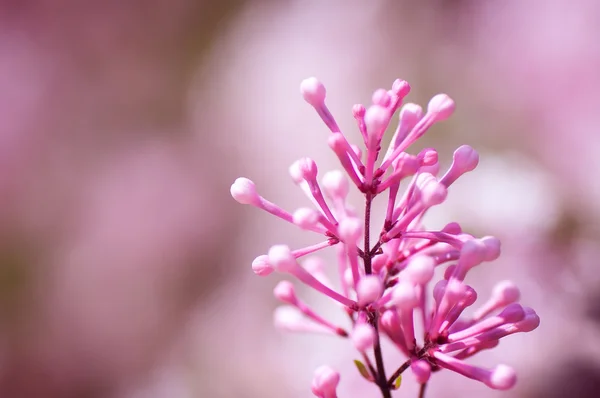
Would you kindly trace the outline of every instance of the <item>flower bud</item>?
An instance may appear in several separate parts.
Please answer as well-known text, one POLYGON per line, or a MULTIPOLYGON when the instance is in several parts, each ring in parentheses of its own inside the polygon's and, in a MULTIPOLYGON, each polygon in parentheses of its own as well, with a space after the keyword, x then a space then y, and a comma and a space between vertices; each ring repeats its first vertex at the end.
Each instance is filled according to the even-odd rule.
POLYGON ((479 154, 471 146, 467 145, 463 145, 456 149, 453 155, 454 167, 461 171, 461 174, 474 170, 478 164, 479 160, 479 154))
POLYGON ((516 372, 510 367, 505 365, 499 364, 491 373, 489 379, 486 383, 490 388, 501 390, 507 390, 511 388, 516 384, 517 379, 516 372))
POLYGON ((362 225, 361 221, 357 218, 353 217, 346 217, 339 222, 338 230, 341 239, 347 244, 355 244, 360 238, 362 234, 362 225))
POLYGON ((461 233, 462 231, 461 225, 455 222, 449 222, 442 230, 442 232, 449 233, 447 234, 457 235, 461 233))
POLYGON ((260 276, 266 276, 272 273, 274 270, 273 266, 269 263, 268 259, 268 255, 261 255, 256 257, 252 263, 252 269, 254 273, 260 276))
POLYGON ((355 104, 352 109, 352 111, 354 118, 359 119, 364 117, 366 110, 363 104, 355 104))
POLYGON ((494 286, 492 293, 492 298, 497 301, 499 306, 504 306, 514 302, 518 301, 520 297, 520 290, 512 281, 506 280, 498 283, 494 286))
POLYGON ((378 105, 382 107, 388 107, 391 101, 391 99, 390 95, 387 90, 383 89, 379 89, 374 92, 374 93, 372 97, 372 101, 374 105, 378 105))
POLYGON ((398 285, 393 288, 392 294, 392 298, 390 301, 390 303, 400 309, 410 309, 415 308, 418 304, 418 300, 415 288, 411 283, 404 281, 400 281, 398 285))
POLYGON ((452 276, 454 273, 456 268, 456 264, 452 264, 447 267, 444 272, 444 278, 445 280, 449 280, 452 276))
POLYGON ((303 179, 307 181, 315 180, 317 176, 318 171, 316 163, 313 159, 306 157, 299 159, 299 168, 303 179))
POLYGON ((277 271, 282 272, 290 272, 294 270, 298 265, 296 260, 292 253, 287 245, 275 245, 270 248, 268 255, 268 261, 277 271))
POLYGON ((374 346, 377 337, 375 331, 372 326, 366 323, 357 323, 352 332, 351 337, 354 345, 358 351, 363 352, 367 351, 374 346))
POLYGON ((425 255, 418 255, 410 259, 407 266, 404 271, 405 275, 414 283, 419 284, 424 284, 430 281, 434 275, 435 261, 432 257, 425 255))
POLYGON ((297 225, 301 228, 306 230, 310 230, 310 229, 315 227, 319 222, 319 218, 320 214, 316 210, 308 208, 299 208, 294 212, 293 217, 293 223, 297 225))
POLYGON ((409 83, 405 81, 400 79, 397 79, 393 82, 392 87, 392 92, 394 92, 398 97, 403 98, 407 95, 408 95, 411 89, 409 83))
POLYGON ((427 112, 435 115, 435 121, 442 121, 450 117, 454 111, 455 107, 455 103, 448 95, 444 94, 437 94, 428 102, 427 112))
POLYGON ((422 118, 423 114, 423 110, 421 106, 417 104, 411 103, 406 103, 401 109, 399 115, 402 124, 405 124, 411 128, 422 118))
POLYGON ((242 204, 250 204, 255 205, 259 202, 260 198, 256 190, 254 182, 249 179, 242 177, 236 179, 232 185, 231 184, 230 192, 233 198, 238 202, 242 204))
POLYGON ((438 153, 435 149, 429 148, 424 148, 417 156, 417 158, 420 162, 422 166, 432 166, 438 163, 438 153))
POLYGON ((487 236, 480 239, 485 248, 483 255, 485 261, 492 261, 497 259, 500 255, 501 248, 501 244, 500 240, 495 237, 491 236, 487 236))
POLYGON ((431 366, 426 361, 422 360, 418 360, 412 362, 410 366, 412 372, 418 384, 425 384, 429 380, 431 373, 431 366))
POLYGON ((357 291, 358 301, 359 305, 364 306, 375 301, 380 298, 383 291, 383 285, 381 280, 378 276, 374 275, 367 275, 360 279, 357 287, 357 291))
POLYGON ((304 180, 303 175, 301 168, 301 160, 296 160, 295 162, 291 164, 288 170, 289 174, 291 177, 295 184, 299 184, 304 180))
POLYGON ((441 301, 444 295, 445 290, 447 286, 448 282, 447 280, 439 280, 435 285, 433 291, 433 296, 435 301, 439 304, 441 301))
POLYGON ((416 184, 421 192, 421 199, 426 207, 431 207, 438 204, 442 203, 446 199, 447 195, 447 188, 443 185, 437 181, 435 177, 429 173, 420 173, 417 177, 416 184))
POLYGON ((332 398, 336 397, 336 390, 340 380, 340 374, 328 366, 324 365, 315 370, 315 371, 311 387, 312 392, 318 397, 327 398, 332 398))
POLYGON ((367 146, 371 150, 376 150, 379 146, 383 134, 388 125, 390 116, 388 111, 385 107, 378 105, 373 105, 367 109, 364 117, 367 130, 368 140, 367 146))
POLYGON ((459 265, 465 272, 477 265, 481 264, 484 260, 486 250, 487 250, 484 244, 481 240, 476 239, 472 239, 466 241, 461 248, 459 265))
POLYGON ((297 304, 297 297, 295 292, 294 285, 288 281, 284 280, 279 282, 276 286, 274 290, 274 296, 279 300, 285 303, 293 305, 297 304))
POLYGON ((332 199, 338 198, 345 199, 348 194, 349 188, 349 183, 347 178, 341 171, 337 170, 333 170, 326 173, 324 175, 321 182, 326 194, 332 199))
POLYGON ((303 80, 300 86, 300 91, 305 101, 314 107, 318 107, 323 104, 326 96, 326 89, 324 85, 315 77, 311 77, 303 80))

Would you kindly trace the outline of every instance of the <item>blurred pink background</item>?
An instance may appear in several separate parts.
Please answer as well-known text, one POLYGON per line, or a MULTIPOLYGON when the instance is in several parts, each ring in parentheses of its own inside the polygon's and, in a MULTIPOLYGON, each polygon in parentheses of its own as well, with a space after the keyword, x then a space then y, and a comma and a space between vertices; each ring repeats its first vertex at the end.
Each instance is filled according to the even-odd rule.
MULTIPOLYGON (((0 1, 0 335, 0 398, 308 397, 313 369, 325 362, 343 371, 339 397, 378 397, 378 390, 360 379, 352 364, 355 353, 349 343, 326 337, 284 335, 272 327, 272 312, 277 304, 271 293, 278 277, 260 278, 251 272, 250 262, 274 243, 310 244, 310 236, 229 198, 229 185, 240 174, 253 179, 264 196, 290 210, 307 203, 288 176, 287 167, 300 156, 314 157, 323 172, 338 167, 326 144, 327 131, 311 108, 303 102, 297 88, 304 77, 317 76, 328 88, 328 103, 343 130, 358 141, 350 106, 368 101, 372 92, 399 77, 411 83, 410 101, 425 104, 434 93, 446 92, 458 102, 455 117, 435 128, 417 145, 437 147, 444 165, 450 162, 453 149, 466 142, 481 152, 480 167, 451 188, 448 202, 431 214, 431 224, 458 221, 474 235, 496 234, 503 242, 503 257, 475 273, 472 283, 486 292, 498 280, 510 278, 522 287, 523 302, 536 308, 543 322, 533 334, 512 336, 499 348, 476 359, 482 364, 508 363, 519 371, 518 388, 505 394, 447 372, 434 376, 427 397, 600 397, 600 180, 594 173, 600 169, 600 3, 593 1, 490 1, 463 0, 342 2, 294 1, 279 2, 171 0, 100 2, 0 1)), ((301 294, 337 317, 336 307, 307 291, 301 294)), ((416 387, 408 376, 397 397, 416 397, 416 387)), ((389 354, 390 363, 401 360, 389 354)))

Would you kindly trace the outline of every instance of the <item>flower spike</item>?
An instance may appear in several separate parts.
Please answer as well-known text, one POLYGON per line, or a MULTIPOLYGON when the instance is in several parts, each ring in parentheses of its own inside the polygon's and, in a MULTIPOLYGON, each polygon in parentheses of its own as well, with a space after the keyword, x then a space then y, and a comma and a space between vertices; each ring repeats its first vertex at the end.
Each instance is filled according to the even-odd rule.
MULTIPOLYGON (((339 160, 343 170, 326 172, 318 183, 318 167, 311 158, 301 158, 288 169, 292 179, 310 199, 314 207, 301 207, 291 214, 259 195, 253 182, 246 178, 238 178, 231 187, 230 193, 235 200, 261 209, 301 228, 322 235, 317 243, 294 250, 285 245, 272 246, 267 255, 258 256, 252 263, 253 272, 264 277, 275 271, 289 275, 315 291, 332 299, 350 319, 350 326, 346 329, 327 319, 298 297, 293 284, 285 280, 276 285, 273 294, 285 305, 275 310, 275 326, 286 331, 318 333, 347 338, 365 362, 356 361, 360 373, 378 388, 384 398, 391 398, 392 391, 400 387, 401 373, 409 368, 417 383, 423 386, 440 370, 451 371, 480 382, 493 389, 504 390, 512 388, 517 380, 515 370, 505 365, 487 368, 467 364, 465 360, 484 350, 494 349, 502 339, 512 334, 531 332, 539 326, 540 318, 534 310, 518 303, 520 291, 510 280, 498 283, 487 300, 476 306, 479 294, 468 282, 470 269, 499 258, 501 250, 500 240, 491 236, 477 238, 464 231, 458 223, 451 222, 439 231, 425 228, 426 214, 430 208, 444 203, 451 185, 478 165, 479 155, 471 146, 463 145, 454 152, 451 167, 441 174, 438 152, 432 148, 425 148, 415 155, 405 151, 433 126, 447 119, 455 110, 455 102, 446 94, 438 94, 430 100, 424 113, 422 106, 403 102, 410 90, 408 83, 398 78, 389 90, 379 89, 374 92, 370 106, 354 105, 351 111, 365 146, 361 148, 350 143, 326 105, 326 88, 316 77, 301 82, 300 91, 305 101, 313 107, 330 132, 327 143, 339 160), (381 343, 382 335, 386 335, 407 360, 392 373, 384 362, 381 343), (374 225, 371 216, 373 199, 384 194, 387 204, 381 227, 374 225), (305 256, 334 246, 336 266, 313 257, 297 262, 305 256), (381 147, 386 129, 399 109, 398 124, 384 155, 381 147), (352 184, 363 195, 363 212, 354 210, 350 203, 352 184), (337 272, 336 285, 326 274, 337 272), (400 184, 407 180, 407 188, 401 193, 400 184), (473 307, 472 316, 464 315, 473 307)), ((319 398, 336 398, 341 375, 327 365, 316 370, 311 386, 312 393, 319 398)))

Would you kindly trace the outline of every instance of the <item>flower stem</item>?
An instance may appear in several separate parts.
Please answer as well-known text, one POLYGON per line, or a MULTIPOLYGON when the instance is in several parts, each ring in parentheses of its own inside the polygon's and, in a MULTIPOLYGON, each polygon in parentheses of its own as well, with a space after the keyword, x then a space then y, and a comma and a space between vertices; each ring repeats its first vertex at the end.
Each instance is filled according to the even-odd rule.
MULTIPOLYGON (((376 339, 374 347, 374 355, 377 369, 376 382, 381 391, 383 398, 392 398, 390 388, 387 382, 381 349, 378 325, 378 314, 376 311, 371 318, 370 321, 376 333, 376 339)), ((364 246, 363 250, 364 254, 363 261, 366 275, 372 274, 372 259, 375 254, 371 252, 370 243, 370 231, 371 209, 373 194, 369 189, 365 194, 366 203, 365 204, 364 242, 364 246)))
POLYGON ((373 322, 373 326, 376 332, 377 337, 374 348, 374 354, 376 362, 377 372, 377 379, 376 381, 381 391, 383 398, 391 398, 391 394, 390 387, 387 382, 387 378, 385 372, 382 354, 379 338, 378 323, 378 315, 375 315, 373 322))
POLYGON ((388 380, 388 386, 392 386, 397 378, 410 366, 411 360, 409 359, 401 365, 392 375, 388 380))
POLYGON ((425 396, 425 392, 427 384, 428 383, 423 383, 425 384, 421 384, 418 398, 424 398, 425 396))
POLYGON ((372 273, 372 262, 373 254, 371 253, 370 242, 370 230, 371 208, 373 195, 369 190, 365 195, 366 202, 365 207, 365 212, 364 235, 364 264, 365 272, 367 275, 372 273))

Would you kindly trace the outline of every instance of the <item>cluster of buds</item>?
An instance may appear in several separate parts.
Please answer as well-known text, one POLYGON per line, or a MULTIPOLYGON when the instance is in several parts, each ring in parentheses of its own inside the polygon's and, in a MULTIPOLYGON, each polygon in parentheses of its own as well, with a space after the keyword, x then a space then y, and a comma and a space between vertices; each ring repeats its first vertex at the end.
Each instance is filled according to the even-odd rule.
MULTIPOLYGON (((325 104, 326 89, 315 77, 302 81, 301 92, 304 98, 316 111, 331 132, 327 141, 345 172, 333 171, 325 173, 319 183, 317 166, 311 158, 301 158, 288 169, 292 179, 314 204, 314 208, 302 208, 290 213, 259 195, 253 182, 246 178, 238 178, 231 187, 231 195, 240 203, 252 205, 323 238, 320 243, 293 250, 285 245, 273 245, 267 254, 257 257, 251 265, 255 273, 264 276, 276 271, 287 275, 338 302, 348 315, 351 328, 344 328, 329 321, 297 297, 293 284, 286 280, 279 283, 274 290, 275 297, 287 305, 276 309, 275 322, 278 327, 290 331, 326 333, 350 339, 365 363, 356 360, 360 373, 379 388, 384 398, 391 397, 391 391, 398 388, 401 373, 409 368, 421 387, 421 397, 432 372, 447 369, 484 383, 491 388, 503 390, 513 387, 517 378, 512 368, 502 364, 490 369, 470 365, 465 360, 480 351, 497 346, 501 338, 514 333, 531 331, 539 325, 539 318, 533 309, 517 304, 520 295, 517 287, 509 281, 500 282, 487 300, 467 318, 462 312, 477 301, 477 292, 465 282, 469 269, 494 260, 500 255, 500 242, 494 237, 476 238, 463 231, 459 224, 452 222, 439 231, 426 230, 422 222, 427 210, 445 201, 448 189, 461 175, 474 169, 479 161, 478 153, 469 146, 461 146, 454 152, 452 165, 440 175, 437 151, 428 147, 415 155, 405 151, 434 124, 447 118, 454 112, 454 103, 447 95, 439 94, 431 99, 426 110, 413 103, 401 104, 411 88, 406 81, 396 80, 390 90, 380 89, 373 94, 371 106, 354 105, 353 114, 365 144, 365 153, 348 141, 325 104), (386 374, 380 342, 384 335, 408 358, 390 376, 386 374), (374 196, 387 194, 387 208, 378 239, 371 242, 371 207, 374 196), (336 249, 339 280, 337 287, 327 278, 324 261, 309 255, 329 247, 336 249), (380 160, 382 138, 393 116, 399 109, 399 122, 388 149, 380 160), (351 183, 364 195, 364 213, 360 215, 346 202, 351 183), (445 267, 442 279, 432 285, 436 267, 445 267), (409 180, 406 190, 399 196, 400 182, 409 180)), ((318 398, 335 398, 340 374, 325 365, 316 371, 311 390, 318 398)))

